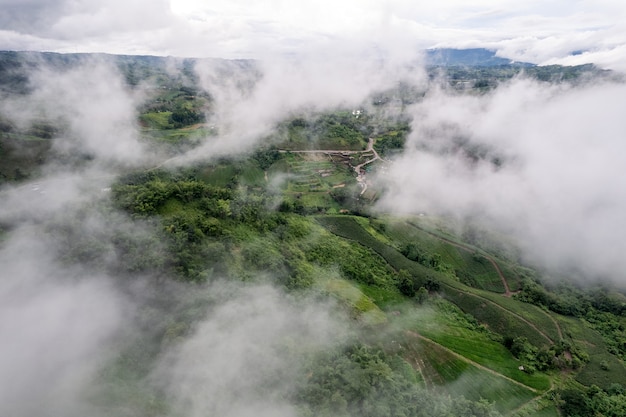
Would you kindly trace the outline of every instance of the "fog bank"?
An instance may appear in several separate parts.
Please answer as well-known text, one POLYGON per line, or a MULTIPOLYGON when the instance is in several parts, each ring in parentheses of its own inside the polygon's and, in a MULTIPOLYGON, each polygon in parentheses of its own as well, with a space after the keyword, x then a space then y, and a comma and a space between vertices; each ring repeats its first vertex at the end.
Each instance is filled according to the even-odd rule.
POLYGON ((408 111, 413 115, 412 130, 404 154, 392 163, 386 176, 380 179, 390 188, 378 207, 395 212, 425 212, 431 214, 450 214, 459 218, 473 218, 510 234, 518 240, 529 260, 556 267, 575 267, 592 277, 602 276, 625 281, 621 272, 626 263, 622 254, 626 248, 622 235, 626 232, 626 179, 621 173, 626 162, 626 145, 622 133, 626 128, 626 120, 620 112, 626 103, 626 85, 613 83, 593 84, 577 87, 562 85, 556 86, 523 79, 517 79, 484 96, 452 95, 438 89, 408 111))

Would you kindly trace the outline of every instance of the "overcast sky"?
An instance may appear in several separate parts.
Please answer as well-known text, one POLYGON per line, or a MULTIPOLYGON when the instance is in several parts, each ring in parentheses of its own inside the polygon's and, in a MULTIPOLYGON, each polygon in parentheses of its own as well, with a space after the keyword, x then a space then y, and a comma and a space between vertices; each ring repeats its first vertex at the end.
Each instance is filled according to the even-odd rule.
POLYGON ((459 0, 420 2, 405 0, 318 0, 314 1, 258 0, 254 1, 226 0, 0 0, 0 49, 19 50, 43 50, 65 52, 97 52, 231 58, 261 58, 267 54, 297 53, 303 49, 331 47, 337 43, 371 45, 373 50, 385 50, 390 47, 407 51, 436 46, 459 47, 486 47, 498 50, 502 56, 537 63, 574 63, 593 62, 612 69, 626 69, 626 3, 622 0, 477 0, 470 2, 459 0), (571 52, 583 52, 572 57, 571 52))

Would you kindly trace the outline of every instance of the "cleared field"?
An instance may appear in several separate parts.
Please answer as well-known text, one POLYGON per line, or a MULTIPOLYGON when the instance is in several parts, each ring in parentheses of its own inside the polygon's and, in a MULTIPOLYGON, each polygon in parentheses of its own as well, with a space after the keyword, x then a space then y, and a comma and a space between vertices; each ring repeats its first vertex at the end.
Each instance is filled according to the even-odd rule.
POLYGON ((529 413, 530 412, 532 416, 537 417, 560 417, 561 415, 553 404, 542 408, 536 409, 530 409, 529 413))
POLYGON ((141 123, 145 125, 146 127, 154 129, 167 129, 171 127, 169 119, 172 113, 173 112, 167 111, 161 112, 151 112, 142 114, 139 118, 141 123))
POLYGON ((532 323, 553 341, 555 342, 561 339, 561 335, 557 326, 556 319, 551 318, 557 314, 547 312, 536 306, 528 303, 521 302, 513 298, 509 298, 498 296, 494 294, 486 292, 475 292, 475 293, 496 303, 506 309, 522 317, 532 323))
POLYGON ((532 325, 506 310, 492 303, 487 300, 469 292, 460 290, 447 286, 443 286, 442 288, 446 298, 461 308, 463 311, 472 315, 479 321, 489 327, 489 329, 503 336, 511 336, 509 337, 523 336, 527 338, 531 343, 537 346, 549 345, 552 341, 548 337, 538 330, 532 321, 529 320, 532 325))
POLYGON ((395 306, 406 302, 406 297, 401 294, 398 290, 394 289, 390 289, 378 287, 373 286, 364 284, 360 284, 359 287, 363 293, 369 297, 382 309, 391 308, 395 306))
POLYGON ((533 399, 537 395, 526 388, 509 381, 473 367, 471 367, 454 383, 446 386, 446 390, 453 396, 458 396, 462 395, 471 400, 477 401, 484 399, 495 404, 495 408, 499 411, 503 413, 516 408, 533 399))
POLYGON ((606 390, 614 381, 622 381, 626 382, 626 366, 616 356, 607 352, 606 347, 601 335, 594 330, 584 325, 581 321, 567 317, 559 317, 565 333, 571 336, 573 340, 580 344, 585 348, 589 355, 589 361, 580 371, 576 376, 576 380, 581 383, 588 386, 594 384, 606 390))
POLYGON ((459 358, 451 352, 439 345, 433 342, 413 336, 408 335, 403 342, 404 354, 408 361, 415 364, 423 374, 425 383, 430 387, 441 386, 451 383, 459 379, 465 371, 472 367, 468 362, 459 358))
POLYGON ((385 313, 379 309, 377 305, 355 285, 348 281, 337 278, 332 278, 325 280, 320 280, 317 284, 322 290, 327 292, 341 301, 351 307, 357 318, 366 324, 371 325, 386 323, 387 319, 385 313))
POLYGON ((452 351, 470 360, 529 387, 542 391, 549 389, 550 383, 548 376, 539 373, 528 374, 518 369, 520 363, 504 346, 490 338, 488 333, 476 328, 464 318, 462 314, 449 305, 438 303, 435 307, 435 314, 416 314, 412 316, 410 322, 405 322, 402 326, 410 326, 413 330, 452 351))
POLYGON ((409 272, 423 284, 431 277, 440 274, 406 258, 394 248, 381 242, 369 233, 351 216, 321 216, 316 218, 321 224, 334 234, 357 242, 364 246, 369 247, 385 259, 389 264, 393 268, 397 271, 403 269, 409 272))
POLYGON ((285 191, 291 193, 328 192, 339 186, 344 185, 346 181, 351 179, 350 173, 344 168, 331 161, 325 155, 291 155, 285 158, 284 163, 276 167, 276 169, 281 169, 288 174, 285 181, 284 186, 285 191))
POLYGON ((383 243, 363 228, 359 221, 350 216, 324 216, 316 219, 332 232, 340 236, 354 240, 365 246, 369 247, 379 254, 396 270, 405 269, 414 275, 425 280, 429 277, 435 277, 445 284, 442 288, 448 298, 456 304, 465 312, 473 315, 492 330, 505 336, 526 336, 530 342, 539 346, 549 344, 553 340, 558 340, 558 332, 554 322, 537 308, 505 297, 484 291, 477 290, 427 268, 406 258, 394 248, 383 243), (489 295, 489 301, 479 297, 489 295), (533 328, 528 322, 535 324, 534 319, 538 322, 533 328), (549 329, 547 334, 543 329, 549 329))
POLYGON ((441 262, 450 265, 462 282, 470 286, 498 293, 504 293, 505 289, 498 273, 491 262, 483 255, 479 249, 468 250, 442 240, 406 221, 390 221, 386 232, 399 248, 412 243, 425 252, 441 256, 441 262))
POLYGON ((504 412, 521 406, 537 396, 532 390, 515 383, 496 373, 482 369, 465 360, 438 344, 422 337, 416 337, 409 334, 402 343, 404 358, 422 373, 425 384, 429 387, 443 389, 447 393, 453 396, 463 396, 469 399, 477 401, 483 399, 493 402, 498 410, 504 412))
POLYGON ((522 276, 515 266, 508 263, 508 262, 497 259, 498 265, 502 273, 505 277, 510 290, 514 292, 521 289, 522 276))
POLYGON ((242 167, 242 170, 240 176, 240 180, 245 184, 251 186, 261 186, 265 184, 265 174, 263 170, 256 166, 251 164, 247 164, 242 167))
POLYGON ((209 184, 216 186, 223 187, 230 183, 236 175, 236 171, 234 166, 230 164, 226 165, 219 165, 206 168, 197 176, 202 180, 209 184))

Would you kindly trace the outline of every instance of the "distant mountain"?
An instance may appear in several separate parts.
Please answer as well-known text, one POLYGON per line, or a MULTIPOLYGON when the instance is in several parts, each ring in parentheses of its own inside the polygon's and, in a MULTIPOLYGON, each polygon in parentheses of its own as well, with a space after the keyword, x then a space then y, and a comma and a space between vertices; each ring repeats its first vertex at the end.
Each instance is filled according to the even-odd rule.
POLYGON ((481 48, 463 49, 456 49, 443 48, 439 49, 430 49, 426 51, 426 63, 430 66, 480 66, 487 67, 507 65, 523 66, 525 67, 534 66, 534 64, 514 61, 496 56, 495 51, 481 48))

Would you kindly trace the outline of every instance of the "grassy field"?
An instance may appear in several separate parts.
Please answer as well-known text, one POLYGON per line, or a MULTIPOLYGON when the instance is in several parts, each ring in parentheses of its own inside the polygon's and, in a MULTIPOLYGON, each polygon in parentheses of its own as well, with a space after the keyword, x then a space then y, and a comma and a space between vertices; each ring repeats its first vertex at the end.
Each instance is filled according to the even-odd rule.
POLYGON ((550 387, 550 381, 546 375, 538 373, 528 374, 518 369, 520 363, 503 345, 492 339, 487 331, 478 327, 454 306, 444 301, 440 301, 430 306, 419 309, 399 319, 399 325, 410 329, 468 359, 527 386, 541 391, 546 390, 550 387))
POLYGON ((431 388, 440 389, 453 396, 462 396, 475 401, 485 399, 494 404, 499 411, 506 412, 521 406, 535 398, 537 394, 530 389, 515 383, 498 374, 478 367, 437 343, 427 339, 409 334, 402 341, 402 353, 406 360, 419 370, 426 385, 431 388))
POLYGON ((327 292, 342 302, 350 306, 356 318, 368 325, 376 325, 386 323, 387 319, 385 313, 379 309, 377 305, 354 284, 343 279, 335 278, 329 278, 317 282, 318 287, 323 291, 327 292))
POLYGON ((360 287, 361 291, 373 300, 381 309, 385 310, 390 309, 398 305, 406 302, 406 297, 401 294, 397 289, 391 289, 376 287, 371 285, 361 284, 360 287))
POLYGON ((519 251, 509 237, 504 235, 481 229, 478 238, 472 238, 473 233, 469 233, 465 229, 472 227, 450 218, 442 218, 425 215, 426 216, 414 216, 409 219, 401 220, 396 219, 395 221, 406 222, 413 228, 467 247, 480 254, 491 257, 498 265, 506 279, 511 291, 519 290, 522 276, 515 261, 519 256, 519 251))
POLYGON ((230 183, 235 177, 236 173, 235 167, 231 164, 225 164, 221 165, 211 166, 204 169, 199 175, 199 179, 208 183, 209 184, 220 187, 224 187, 230 183))
POLYGON ((522 409, 517 413, 513 414, 513 416, 519 416, 548 417, 561 417, 561 415, 551 400, 548 404, 544 404, 541 402, 538 404, 532 403, 522 409))
POLYGON ((589 362, 578 373, 574 379, 582 384, 589 386, 594 384, 606 390, 613 382, 618 381, 626 382, 626 368, 623 363, 615 356, 611 354, 606 350, 606 346, 600 334, 594 330, 588 327, 582 321, 569 317, 559 317, 560 321, 566 334, 585 348, 589 355, 589 362))
POLYGON ((283 172, 287 172, 288 176, 286 180, 285 191, 294 193, 320 192, 318 191, 327 192, 343 184, 352 177, 349 171, 344 166, 339 166, 333 162, 326 156, 322 154, 291 154, 284 158, 284 164, 280 164, 283 172))
POLYGON ((330 211, 339 212, 340 206, 333 200, 331 196, 326 193, 322 192, 316 193, 310 193, 302 194, 299 198, 304 207, 313 208, 317 209, 330 211))
POLYGON ((241 169, 240 180, 243 184, 250 186, 255 186, 260 187, 266 185, 265 175, 264 171, 257 166, 251 163, 248 163, 243 165, 241 169))
POLYGON ((164 111, 162 112, 151 112, 142 114, 139 119, 142 124, 148 128, 153 129, 157 129, 161 130, 166 129, 170 129, 171 127, 169 120, 172 112, 168 111, 164 111))
POLYGON ((531 391, 519 385, 513 383, 505 379, 497 377, 489 373, 471 366, 456 382, 446 386, 446 391, 453 396, 458 396, 462 395, 469 399, 476 401, 484 399, 495 404, 495 408, 499 411, 503 413, 516 408, 532 400, 536 395, 531 391))
POLYGON ((369 247, 379 254, 396 270, 405 269, 418 277, 438 277, 445 285, 441 288, 448 298, 456 304, 465 312, 473 315, 493 331, 505 336, 526 336, 530 342, 539 346, 546 345, 559 338, 557 329, 553 321, 536 307, 525 304, 515 300, 491 293, 470 288, 465 285, 446 276, 407 259, 394 248, 381 242, 361 226, 361 223, 350 216, 325 216, 316 218, 332 232, 340 236, 356 241, 365 246, 369 247), (538 322, 536 327, 546 334, 547 338, 523 320, 519 316, 532 323, 538 322), (488 300, 483 299, 488 296, 488 300))
POLYGON ((477 292, 477 294, 494 302, 513 313, 522 317, 533 324, 538 328, 554 342, 558 341, 561 337, 556 323, 556 319, 551 318, 557 314, 555 313, 551 313, 540 308, 540 307, 526 303, 521 302, 512 298, 503 297, 487 292, 477 292))
POLYGON ((500 304, 493 303, 468 291, 464 291, 444 285, 442 288, 445 297, 461 308, 465 312, 474 316, 478 321, 487 325, 489 329, 503 336, 507 336, 511 337, 522 336, 526 337, 531 343, 537 346, 550 345, 551 341, 536 329, 516 315, 500 307, 500 304))
POLYGON ((399 248, 412 243, 429 253, 441 255, 441 263, 449 264, 461 281, 470 286, 504 294, 505 289, 499 275, 494 267, 479 249, 469 250, 461 248, 440 239, 406 221, 390 221, 386 232, 399 248))
POLYGON ((394 248, 381 242, 361 227, 359 223, 351 216, 321 216, 316 219, 331 232, 340 236, 357 242, 372 249, 386 260, 392 268, 398 271, 403 269, 406 270, 420 281, 425 283, 429 277, 435 276, 440 274, 406 258, 394 248))

